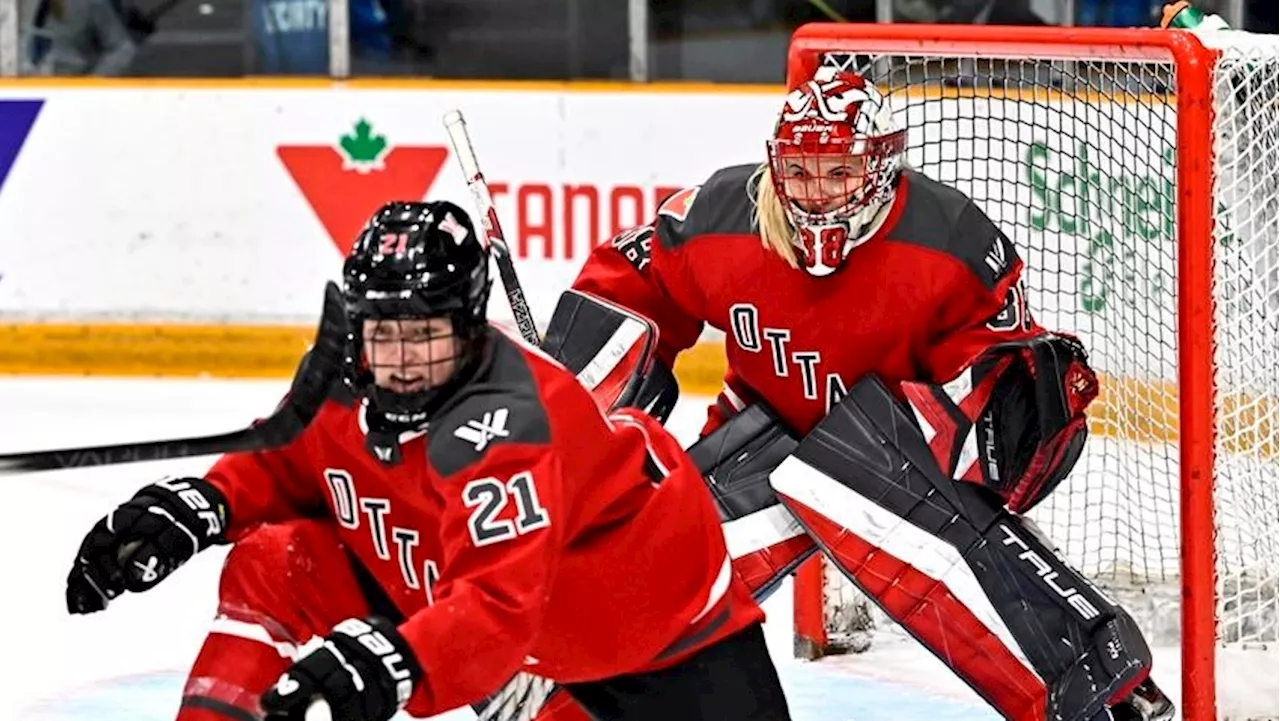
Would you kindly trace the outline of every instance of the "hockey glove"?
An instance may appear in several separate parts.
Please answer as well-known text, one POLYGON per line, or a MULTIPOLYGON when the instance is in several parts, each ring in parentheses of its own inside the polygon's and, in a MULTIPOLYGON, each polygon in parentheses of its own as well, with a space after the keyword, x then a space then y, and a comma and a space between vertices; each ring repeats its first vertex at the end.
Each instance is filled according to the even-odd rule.
POLYGON ((68 611, 76 615, 104 610, 110 601, 126 590, 141 592, 153 587, 201 550, 225 541, 227 502, 223 494, 205 480, 194 478, 170 478, 145 487, 97 523, 83 541, 68 578, 66 596, 68 611))
POLYGON ((422 675, 422 671, 407 642, 389 621, 375 616, 365 620, 351 618, 338 624, 329 635, 292 665, 260 701, 265 721, 303 721, 310 706, 320 699, 328 704, 333 721, 387 721, 407 704, 422 675))

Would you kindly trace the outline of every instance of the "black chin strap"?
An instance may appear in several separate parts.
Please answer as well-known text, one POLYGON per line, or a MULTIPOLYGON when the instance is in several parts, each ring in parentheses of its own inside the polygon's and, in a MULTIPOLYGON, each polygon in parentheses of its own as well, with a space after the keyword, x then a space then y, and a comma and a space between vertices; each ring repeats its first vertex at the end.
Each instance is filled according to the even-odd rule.
POLYGON ((492 355, 492 347, 488 340, 488 330, 484 329, 467 342, 469 346, 460 353, 467 360, 445 383, 435 388, 410 394, 399 394, 370 385, 365 395, 366 449, 375 459, 387 466, 395 466, 402 461, 399 438, 402 433, 424 431, 429 427, 430 420, 452 401, 459 391, 487 371, 492 355), (412 420, 402 419, 409 415, 412 420))

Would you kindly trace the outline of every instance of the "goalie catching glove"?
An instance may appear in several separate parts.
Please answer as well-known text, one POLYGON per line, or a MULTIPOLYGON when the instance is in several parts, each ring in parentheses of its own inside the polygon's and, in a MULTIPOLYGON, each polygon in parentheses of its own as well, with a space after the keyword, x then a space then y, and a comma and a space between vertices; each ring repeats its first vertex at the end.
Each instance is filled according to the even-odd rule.
POLYGON ((83 541, 68 578, 66 596, 68 611, 76 615, 104 610, 110 601, 125 591, 141 592, 154 587, 197 553, 215 544, 225 543, 224 530, 227 526, 227 503, 225 497, 207 481, 195 478, 164 479, 143 488, 132 498, 98 521, 83 541))
POLYGON ((352 618, 338 624, 328 636, 304 653, 262 697, 260 702, 266 721, 304 721, 311 705, 319 700, 327 703, 333 721, 387 721, 405 706, 422 676, 422 670, 407 642, 389 621, 375 616, 365 620, 352 618))
POLYGON ((1098 378, 1089 367, 1083 346, 1074 337, 1045 333, 1035 338, 995 345, 953 379, 942 385, 913 382, 902 383, 902 390, 940 468, 951 479, 974 483, 996 493, 1012 513, 1023 514, 1048 496, 1069 473, 1082 453, 1087 435, 1086 407, 1098 396, 1098 378))

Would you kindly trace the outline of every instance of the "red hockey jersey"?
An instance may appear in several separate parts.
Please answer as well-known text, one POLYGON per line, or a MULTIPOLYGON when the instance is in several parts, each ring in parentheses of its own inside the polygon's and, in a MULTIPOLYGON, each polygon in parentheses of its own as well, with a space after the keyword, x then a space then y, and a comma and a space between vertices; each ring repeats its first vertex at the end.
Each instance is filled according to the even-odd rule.
POLYGON ((761 242, 753 220, 754 166, 734 166, 716 172, 701 186, 676 193, 660 208, 653 225, 628 231, 594 250, 573 286, 631 309, 652 319, 660 329, 659 354, 667 364, 697 341, 705 323, 725 332, 728 369, 724 391, 710 410, 708 428, 756 400, 766 400, 798 433, 807 433, 859 378, 874 371, 897 393, 902 381, 947 382, 992 344, 1043 333, 1028 313, 1019 278, 1023 265, 1011 242, 967 196, 912 170, 904 173, 888 218, 871 238, 854 248, 839 271, 821 278, 793 268, 761 242))
POLYGON ((382 465, 367 449, 362 403, 329 401, 298 441, 283 449, 222 457, 206 476, 228 496, 232 541, 262 524, 303 516, 332 516, 347 547, 373 575, 407 619, 400 627, 424 668, 425 678, 407 708, 415 715, 426 716, 478 700, 522 669, 565 683, 664 668, 764 617, 730 569, 718 514, 698 472, 676 442, 658 423, 640 413, 604 416, 574 376, 540 353, 491 329, 486 359, 476 376, 433 420, 425 433, 401 435, 399 465, 382 465))

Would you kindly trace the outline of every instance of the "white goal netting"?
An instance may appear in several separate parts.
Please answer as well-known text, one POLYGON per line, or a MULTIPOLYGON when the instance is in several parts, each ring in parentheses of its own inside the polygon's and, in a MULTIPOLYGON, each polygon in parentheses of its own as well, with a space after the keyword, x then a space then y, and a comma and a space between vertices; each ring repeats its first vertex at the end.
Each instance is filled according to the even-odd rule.
MULTIPOLYGON (((1212 147, 1195 150, 1206 166, 1200 192, 1212 194, 1212 339, 1179 334, 1179 230, 1186 221, 1176 173, 1179 157, 1178 110, 1179 79, 1173 62, 966 58, 961 56, 827 54, 822 62, 853 68, 871 77, 890 95, 909 131, 909 164, 968 193, 1006 232, 1024 257, 1030 307, 1043 327, 1079 334, 1103 380, 1103 394, 1094 407, 1091 438, 1073 474, 1032 514, 1067 559, 1128 606, 1154 646, 1177 648, 1180 637, 1180 424, 1203 410, 1179 399, 1180 348, 1197 343, 1212 360, 1214 413, 1212 490, 1215 544, 1217 637, 1225 657, 1266 648, 1272 683, 1270 710, 1233 711, 1231 693, 1218 693, 1223 717, 1276 717, 1277 573, 1280 536, 1280 117, 1280 44, 1273 38, 1221 32, 1204 43, 1221 51, 1212 73, 1212 147)), ((829 652, 872 650, 888 626, 839 573, 827 568, 823 589, 829 652)), ((1219 668, 1219 679, 1230 682, 1231 668, 1219 668)))

